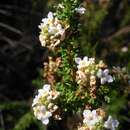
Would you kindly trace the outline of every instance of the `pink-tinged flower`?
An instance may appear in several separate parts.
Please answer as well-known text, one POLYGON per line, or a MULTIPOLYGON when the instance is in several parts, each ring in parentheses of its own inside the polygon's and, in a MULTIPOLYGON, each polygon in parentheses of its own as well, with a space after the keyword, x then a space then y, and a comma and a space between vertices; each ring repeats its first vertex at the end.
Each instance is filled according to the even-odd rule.
POLYGON ((112 118, 112 116, 109 116, 107 120, 106 122, 105 120, 104 127, 107 129, 112 130, 116 130, 116 129, 119 125, 119 121, 112 118))
POLYGON ((101 84, 109 83, 113 82, 113 78, 110 74, 109 76, 109 71, 110 70, 106 69, 105 70, 99 69, 97 73, 97 77, 100 78, 101 84))

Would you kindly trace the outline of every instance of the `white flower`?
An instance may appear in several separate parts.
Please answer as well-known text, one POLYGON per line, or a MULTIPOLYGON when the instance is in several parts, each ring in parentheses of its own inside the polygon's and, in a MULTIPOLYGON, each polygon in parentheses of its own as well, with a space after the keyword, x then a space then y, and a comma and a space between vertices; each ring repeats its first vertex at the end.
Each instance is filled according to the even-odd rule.
POLYGON ((121 48, 121 51, 124 53, 129 51, 127 50, 129 50, 127 46, 125 46, 121 48))
POLYGON ((32 106, 33 108, 34 114, 38 120, 41 120, 44 125, 47 125, 49 123, 49 119, 52 115, 52 113, 56 111, 58 108, 58 106, 54 104, 53 100, 54 101, 58 96, 59 94, 60 93, 55 90, 51 90, 51 88, 50 84, 45 84, 42 89, 39 89, 38 92, 38 96, 37 94, 33 100, 32 106))
POLYGON ((45 84, 43 87, 44 91, 45 91, 49 92, 51 88, 50 84, 45 84))
POLYGON ((52 12, 49 12, 47 18, 43 18, 42 21, 42 22, 38 27, 41 29, 47 26, 48 23, 53 21, 54 15, 52 12))
POLYGON ((107 121, 105 121, 104 126, 106 128, 112 130, 116 130, 117 126, 118 128, 119 122, 118 120, 115 120, 111 117, 113 116, 109 116, 107 121))
POLYGON ((80 64, 80 63, 82 59, 80 57, 76 57, 78 58, 75 58, 75 62, 78 64, 80 64))
POLYGON ((83 115, 84 118, 83 123, 88 127, 91 129, 96 125, 96 123, 100 122, 102 119, 102 117, 101 116, 97 114, 96 110, 91 110, 93 111, 89 110, 84 110, 83 115))
POLYGON ((43 124, 47 125, 49 123, 49 119, 48 118, 52 116, 52 113, 48 111, 47 111, 45 106, 38 106, 34 107, 33 111, 34 109, 34 114, 37 118, 37 119, 42 121, 43 124))
POLYGON ((42 89, 39 89, 38 92, 38 96, 37 94, 33 100, 32 107, 40 103, 40 101, 39 103, 40 98, 45 97, 47 96, 50 90, 50 85, 49 84, 45 84, 42 89))
POLYGON ((105 84, 106 82, 110 83, 113 82, 113 78, 110 74, 109 76, 109 70, 108 69, 102 70, 103 69, 99 69, 97 73, 97 77, 100 78, 101 82, 101 84, 105 84))
POLYGON ((39 37, 39 39, 41 43, 42 46, 46 46, 50 48, 50 49, 54 49, 54 47, 58 45, 61 42, 59 41, 63 41, 65 37, 65 31, 67 27, 68 29, 68 26, 67 26, 61 21, 56 18, 58 17, 55 17, 55 14, 51 12, 49 12, 47 18, 43 18, 42 21, 42 22, 39 26, 39 27, 41 30, 39 37))
POLYGON ((49 84, 45 84, 42 89, 39 89, 38 92, 38 96, 41 97, 45 97, 49 94, 50 88, 51 86, 49 84))
POLYGON ((54 14, 51 12, 48 13, 48 18, 49 20, 53 20, 54 16, 53 18, 54 14))
POLYGON ((83 59, 83 60, 80 58, 79 57, 75 58, 75 62, 78 64, 77 68, 80 69, 85 68, 95 63, 95 58, 88 58, 86 55, 83 59))
POLYGON ((84 7, 77 7, 79 8, 75 8, 75 11, 80 14, 84 14, 86 10, 84 7))

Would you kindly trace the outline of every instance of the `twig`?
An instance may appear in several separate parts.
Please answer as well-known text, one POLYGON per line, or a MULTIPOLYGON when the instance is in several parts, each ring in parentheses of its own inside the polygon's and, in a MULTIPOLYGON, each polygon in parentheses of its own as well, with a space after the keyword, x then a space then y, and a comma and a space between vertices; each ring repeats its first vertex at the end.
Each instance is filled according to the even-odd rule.
POLYGON ((0 9, 0 14, 7 16, 11 16, 11 13, 8 13, 10 12, 2 9, 0 9))
POLYGON ((10 46, 15 47, 16 46, 14 41, 5 36, 1 35, 0 34, 1 38, 0 39, 1 39, 7 42, 10 46))
POLYGON ((11 26, 0 22, 0 27, 2 27, 10 31, 20 35, 21 37, 22 33, 20 30, 19 30, 11 26))
POLYGON ((117 31, 117 32, 106 38, 103 38, 102 41, 106 41, 109 42, 113 40, 111 39, 118 37, 122 35, 127 35, 125 34, 130 33, 130 26, 127 26, 123 28, 117 31))
POLYGON ((17 12, 24 13, 32 15, 41 16, 43 16, 43 13, 30 11, 31 10, 27 9, 20 8, 16 6, 4 5, 0 5, 0 9, 1 8, 8 10, 16 10, 17 12))

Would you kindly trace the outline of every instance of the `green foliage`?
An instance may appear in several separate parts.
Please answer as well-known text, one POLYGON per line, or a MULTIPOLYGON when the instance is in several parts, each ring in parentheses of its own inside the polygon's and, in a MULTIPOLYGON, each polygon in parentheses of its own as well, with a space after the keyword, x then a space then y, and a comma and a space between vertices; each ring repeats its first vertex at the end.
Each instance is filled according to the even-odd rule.
POLYGON ((130 21, 130 16, 129 18, 130 14, 130 7, 128 7, 125 14, 120 26, 122 27, 128 25, 129 25, 130 21))
POLYGON ((103 122, 100 122, 96 124, 96 130, 104 130, 103 126, 103 122))
POLYGON ((60 104, 64 106, 62 106, 60 107, 69 113, 73 113, 71 112, 77 110, 76 106, 73 104, 77 104, 75 103, 78 102, 79 98, 75 96, 75 91, 77 87, 75 81, 74 82, 75 74, 73 71, 74 67, 75 67, 74 64, 74 58, 76 54, 74 53, 76 52, 71 49, 73 48, 65 49, 62 48, 60 51, 62 60, 62 64, 59 69, 58 72, 59 77, 63 77, 61 78, 61 82, 58 82, 56 86, 57 90, 61 92, 61 99, 62 99, 60 104), (68 51, 69 49, 70 51, 70 52, 68 51))
POLYGON ((62 1, 62 3, 61 3, 64 8, 65 9, 59 9, 57 13, 58 14, 58 18, 63 19, 71 20, 69 19, 73 17, 75 7, 77 7, 79 2, 75 1, 77 2, 69 1, 62 1))
POLYGON ((32 122, 33 122, 34 118, 34 116, 30 113, 26 113, 28 114, 23 115, 23 117, 21 117, 20 121, 17 123, 14 129, 15 130, 24 130, 29 127, 32 122))
POLYGON ((91 56, 95 56, 95 52, 96 52, 95 50, 97 46, 99 41, 97 40, 98 38, 98 33, 100 30, 102 24, 107 14, 107 10, 100 8, 98 8, 93 5, 87 10, 84 26, 83 24, 83 26, 81 31, 82 33, 81 32, 81 37, 79 41, 80 41, 81 49, 82 54, 91 56))
POLYGON ((103 96, 104 99, 102 100, 104 100, 108 103, 110 103, 110 99, 109 94, 110 90, 110 86, 104 85, 102 85, 102 87, 101 85, 97 91, 97 94, 101 96, 103 96))
POLYGON ((59 7, 56 12, 57 16, 59 19, 67 21, 67 23, 71 24, 70 25, 70 28, 75 29, 75 28, 77 24, 77 18, 76 20, 74 16, 75 12, 75 8, 78 8, 80 4, 82 1, 80 0, 63 0, 59 3, 62 5, 64 9, 62 9, 59 7))
POLYGON ((121 110, 122 109, 123 109, 126 103, 126 98, 123 94, 123 96, 119 96, 121 95, 116 91, 111 91, 111 92, 110 96, 111 94, 110 100, 111 98, 111 102, 108 104, 107 109, 108 113, 109 113, 114 116, 118 116, 116 115, 120 116, 119 113, 121 110))
POLYGON ((20 119, 15 126, 13 130, 24 130, 28 129, 31 125, 32 124, 34 123, 37 124, 38 129, 40 130, 44 130, 42 126, 43 125, 40 125, 37 121, 37 119, 35 119, 33 113, 31 112, 27 112, 29 113, 24 114, 20 119))
POLYGON ((22 102, 16 101, 18 102, 4 102, 2 103, 1 101, 0 106, 0 110, 6 110, 19 109, 19 108, 24 109, 28 109, 29 108, 29 104, 26 102, 22 102))

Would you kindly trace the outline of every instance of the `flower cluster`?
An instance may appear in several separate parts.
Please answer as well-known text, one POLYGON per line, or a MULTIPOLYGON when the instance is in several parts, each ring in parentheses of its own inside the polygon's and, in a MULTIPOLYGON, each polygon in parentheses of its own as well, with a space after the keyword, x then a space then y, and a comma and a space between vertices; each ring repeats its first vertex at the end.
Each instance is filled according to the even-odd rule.
POLYGON ((84 125, 91 130, 93 130, 95 128, 96 124, 102 122, 103 119, 105 115, 104 111, 102 109, 99 109, 95 110, 91 110, 93 111, 89 110, 84 110, 83 115, 84 119, 83 120, 84 125))
POLYGON ((97 96, 95 95, 95 91, 97 86, 100 85, 113 82, 113 77, 109 74, 109 70, 107 69, 107 65, 104 64, 103 61, 100 61, 98 64, 95 62, 95 58, 89 58, 85 56, 83 59, 79 58, 80 57, 76 58, 75 59, 76 64, 77 62, 77 67, 78 69, 76 73, 77 74, 76 79, 77 83, 82 87, 85 87, 89 89, 90 95, 91 93, 93 97, 97 96))
POLYGON ((39 37, 39 39, 41 43, 42 46, 47 47, 52 50, 62 41, 64 40, 65 36, 65 32, 66 30, 69 26, 63 22, 59 20, 55 17, 54 13, 50 12, 49 11, 48 16, 47 18, 43 18, 42 21, 42 22, 39 26, 39 27, 41 30, 39 37))
POLYGON ((119 123, 118 120, 113 119, 110 115, 107 120, 106 122, 105 120, 106 114, 103 109, 99 109, 101 108, 95 110, 91 110, 93 111, 87 109, 83 111, 83 125, 78 128, 78 130, 97 130, 99 127, 102 128, 100 127, 105 128, 110 130, 114 130, 118 127, 119 123))
POLYGON ((52 115, 52 113, 54 113, 58 108, 58 106, 54 104, 54 102, 57 98, 59 96, 59 92, 55 91, 56 90, 51 90, 51 86, 49 84, 45 84, 42 89, 39 89, 38 91, 38 95, 36 95, 33 101, 32 105, 34 113, 34 114, 38 120, 41 120, 43 124, 47 125, 49 123, 49 119, 52 115))
POLYGON ((49 57, 48 60, 48 62, 44 62, 44 72, 43 77, 46 78, 51 85, 55 85, 54 84, 56 81, 55 72, 56 74, 57 70, 61 63, 61 59, 62 58, 58 57, 55 59, 54 59, 51 57, 49 57))

